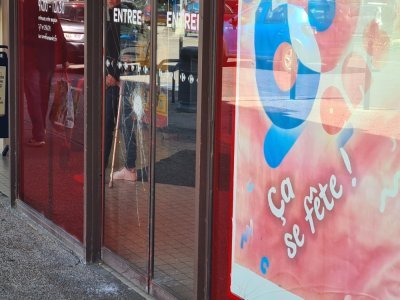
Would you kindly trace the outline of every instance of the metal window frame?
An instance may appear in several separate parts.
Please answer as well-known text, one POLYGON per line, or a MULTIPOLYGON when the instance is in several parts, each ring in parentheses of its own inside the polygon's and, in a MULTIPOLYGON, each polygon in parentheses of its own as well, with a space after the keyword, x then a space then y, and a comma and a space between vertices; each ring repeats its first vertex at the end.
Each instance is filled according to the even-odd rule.
POLYGON ((17 184, 19 181, 19 172, 17 172, 20 165, 18 160, 19 146, 17 140, 18 140, 19 124, 18 111, 19 107, 18 103, 19 99, 18 95, 19 91, 18 86, 19 57, 18 18, 18 1, 9 1, 9 26, 9 93, 8 97, 9 101, 9 116, 10 146, 10 165, 11 163, 10 172, 10 196, 11 206, 15 208, 17 196, 17 184))
POLYGON ((85 49, 84 54, 85 70, 84 80, 85 122, 84 139, 85 149, 84 170, 85 176, 84 183, 84 229, 85 253, 85 258, 87 262, 95 262, 101 259, 102 238, 103 226, 103 188, 104 180, 102 174, 102 117, 102 111, 104 80, 103 55, 103 30, 98 30, 104 27, 104 7, 100 1, 85 0, 85 49))
POLYGON ((198 116, 197 121, 196 152, 196 187, 195 192, 196 210, 196 227, 195 268, 194 299, 210 299, 211 274, 211 248, 212 226, 213 169, 214 145, 214 113, 215 104, 217 53, 216 54, 217 36, 218 29, 217 26, 217 12, 218 0, 213 1, 200 0, 200 18, 199 63, 199 77, 197 99, 197 112, 198 116))
POLYGON ((151 53, 150 68, 150 101, 151 113, 150 136, 150 153, 149 184, 150 192, 149 215, 148 224, 149 228, 148 243, 148 272, 147 276, 148 282, 147 287, 149 293, 152 289, 152 285, 154 276, 155 239, 156 209, 156 204, 155 191, 156 191, 155 176, 156 144, 157 144, 156 137, 157 126, 156 125, 157 120, 156 117, 156 108, 158 95, 157 90, 157 41, 157 35, 158 31, 157 24, 158 0, 151 0, 151 34, 150 49, 151 53))
MULTIPOLYGON (((196 216, 195 239, 195 278, 193 294, 193 299, 208 299, 210 295, 211 261, 212 192, 214 120, 214 111, 216 51, 217 21, 216 13, 217 1, 200 0, 200 13, 199 54, 198 86, 197 101, 196 160, 195 211, 196 216)), ((103 259, 119 272, 124 272, 128 279, 142 287, 145 286, 144 281, 146 280, 146 289, 149 294, 166 299, 174 299, 172 295, 153 281, 154 276, 155 208, 155 184, 156 132, 156 104, 154 100, 157 94, 157 59, 156 54, 157 42, 157 25, 157 0, 151 0, 152 10, 151 17, 151 36, 150 95, 152 118, 150 129, 151 140, 150 153, 149 183, 150 187, 148 230, 149 234, 147 276, 137 273, 133 268, 129 267, 127 262, 103 247, 103 259)))

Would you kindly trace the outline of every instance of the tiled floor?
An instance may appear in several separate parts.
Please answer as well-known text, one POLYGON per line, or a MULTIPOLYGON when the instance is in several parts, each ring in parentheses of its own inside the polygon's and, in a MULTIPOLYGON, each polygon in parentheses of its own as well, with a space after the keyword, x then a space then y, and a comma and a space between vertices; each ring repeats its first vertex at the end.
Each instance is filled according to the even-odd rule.
MULTIPOLYGON (((195 217, 194 186, 179 185, 179 181, 173 184, 158 183, 156 177, 155 206, 155 234, 154 281, 170 290, 179 299, 191 299, 193 290, 194 264, 194 243, 195 217)), ((149 194, 149 186, 147 181, 140 181, 136 183, 121 181, 114 181, 113 188, 106 188, 105 219, 105 234, 104 238, 106 247, 130 262, 135 269, 143 274, 147 274, 148 236, 149 194)), ((157 162, 183 151, 194 151, 195 147, 194 139, 187 136, 183 138, 179 135, 157 132, 157 162)), ((176 167, 176 172, 180 172, 181 167, 173 164, 172 168, 176 167)), ((187 167, 192 169, 186 171, 194 173, 194 165, 187 167)))
MULTIPOLYGON (((161 184, 156 184, 155 247, 155 281, 168 288, 180 299, 190 299, 193 288, 194 256, 194 188, 161 184)), ((113 251, 127 260, 140 272, 147 273, 148 225, 148 188, 144 191, 141 183, 116 182, 115 186, 111 189, 107 188, 106 195, 105 245, 113 251)))
POLYGON ((180 299, 190 299, 193 291, 194 261, 194 243, 195 217, 194 188, 179 186, 169 186, 158 184, 156 187, 156 199, 158 199, 156 206, 155 251, 155 280, 170 288, 178 295, 180 299))

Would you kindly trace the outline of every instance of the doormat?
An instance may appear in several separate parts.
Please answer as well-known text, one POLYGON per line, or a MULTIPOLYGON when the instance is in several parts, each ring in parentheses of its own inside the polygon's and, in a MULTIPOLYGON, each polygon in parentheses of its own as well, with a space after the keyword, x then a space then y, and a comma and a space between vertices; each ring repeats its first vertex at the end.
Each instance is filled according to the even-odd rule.
MULTIPOLYGON (((194 150, 182 150, 169 157, 156 162, 155 167, 155 183, 192 187, 196 186, 195 185, 195 164, 196 154, 194 150)), ((138 181, 148 181, 148 174, 145 168, 137 170, 138 181)))

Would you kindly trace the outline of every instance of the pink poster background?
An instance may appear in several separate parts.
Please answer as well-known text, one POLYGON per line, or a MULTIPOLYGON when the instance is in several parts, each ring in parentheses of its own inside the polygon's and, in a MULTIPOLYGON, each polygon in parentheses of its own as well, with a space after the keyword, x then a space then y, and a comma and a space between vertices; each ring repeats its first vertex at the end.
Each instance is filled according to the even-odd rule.
MULTIPOLYGON (((389 24, 375 13, 371 17, 363 16, 371 10, 361 2, 336 1, 336 14, 348 8, 358 11, 355 19, 342 28, 341 51, 333 53, 325 49, 322 39, 339 39, 338 35, 314 36, 320 51, 321 69, 317 95, 311 110, 294 145, 277 167, 270 167, 265 158, 264 141, 273 123, 264 111, 258 90, 255 65, 247 61, 255 60, 254 45, 254 32, 251 26, 259 2, 240 1, 239 9, 243 14, 239 15, 237 78, 235 168, 232 255, 232 291, 239 296, 248 299, 269 299, 275 288, 264 283, 270 282, 294 295, 307 299, 400 299, 400 197, 399 192, 400 170, 400 117, 399 108, 400 86, 399 82, 400 50, 397 44, 398 30, 398 18, 389 24), (249 274, 252 280, 240 281, 249 274)), ((281 86, 285 87, 288 78, 273 69, 275 81, 283 80, 281 86)), ((307 12, 307 1, 288 1, 307 12)), ((386 0, 383 4, 398 5, 397 1, 386 0)), ((281 129, 282 136, 292 134, 281 129)), ((335 17, 334 26, 340 19, 340 15, 335 17)))

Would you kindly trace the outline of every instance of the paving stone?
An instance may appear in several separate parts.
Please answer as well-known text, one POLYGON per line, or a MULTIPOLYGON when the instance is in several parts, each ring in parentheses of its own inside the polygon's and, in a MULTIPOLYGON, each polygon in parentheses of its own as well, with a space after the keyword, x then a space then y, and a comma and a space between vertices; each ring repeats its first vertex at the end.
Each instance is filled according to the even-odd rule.
POLYGON ((98 264, 86 265, 69 250, 64 247, 61 242, 49 235, 46 231, 32 223, 28 218, 10 207, 10 199, 0 192, 0 299, 128 299, 139 300, 146 299, 132 288, 124 284, 116 277, 98 264))

